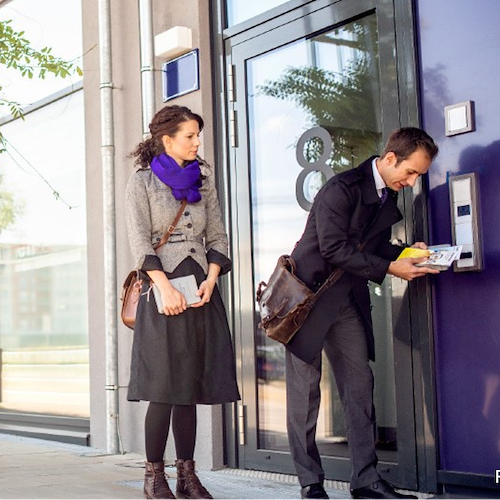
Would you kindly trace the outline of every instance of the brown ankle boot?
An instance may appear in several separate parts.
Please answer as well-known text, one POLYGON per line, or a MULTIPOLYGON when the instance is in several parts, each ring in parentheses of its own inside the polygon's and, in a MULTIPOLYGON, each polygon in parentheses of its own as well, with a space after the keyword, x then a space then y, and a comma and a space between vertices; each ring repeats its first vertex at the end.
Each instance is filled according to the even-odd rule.
POLYGON ((195 462, 192 460, 185 460, 179 459, 175 462, 177 469, 177 479, 176 494, 177 498, 198 499, 211 499, 213 498, 207 490, 202 485, 195 472, 195 462))
POLYGON ((147 499, 176 499, 169 486, 164 471, 164 461, 159 462, 145 462, 145 468, 144 493, 147 499))

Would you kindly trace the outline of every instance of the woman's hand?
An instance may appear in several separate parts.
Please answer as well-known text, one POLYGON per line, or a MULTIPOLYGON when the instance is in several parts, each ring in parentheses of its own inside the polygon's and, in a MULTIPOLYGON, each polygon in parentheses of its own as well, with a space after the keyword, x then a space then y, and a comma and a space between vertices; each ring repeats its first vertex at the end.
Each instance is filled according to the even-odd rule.
POLYGON ((209 302, 211 297, 219 275, 221 268, 220 266, 214 263, 210 263, 209 266, 207 278, 201 283, 197 292, 196 293, 200 298, 200 302, 191 305, 190 307, 200 307, 209 302))
POLYGON ((200 302, 191 305, 191 307, 200 307, 209 302, 213 292, 216 283, 216 279, 207 277, 207 279, 203 281, 200 285, 198 290, 196 293, 200 298, 200 302))
POLYGON ((172 315, 177 315, 183 313, 187 308, 187 302, 183 294, 177 290, 169 283, 159 287, 164 307, 164 312, 167 316, 172 315))
POLYGON ((164 313, 167 315, 179 315, 187 309, 187 302, 183 294, 181 293, 172 286, 164 272, 159 270, 146 271, 152 281, 153 281, 160 291, 164 308, 164 313))

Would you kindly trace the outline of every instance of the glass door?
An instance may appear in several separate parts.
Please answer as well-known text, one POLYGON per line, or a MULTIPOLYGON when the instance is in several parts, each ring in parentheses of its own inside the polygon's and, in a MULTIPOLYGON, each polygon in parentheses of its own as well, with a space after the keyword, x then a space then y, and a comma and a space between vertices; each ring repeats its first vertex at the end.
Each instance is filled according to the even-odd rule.
MULTIPOLYGON (((230 104, 230 121, 235 124, 235 139, 231 153, 231 173, 234 217, 235 291, 239 304, 236 331, 241 362, 243 406, 240 412, 240 467, 279 471, 294 473, 287 440, 284 347, 268 338, 258 326, 258 316, 254 296, 259 282, 268 280, 279 255, 290 252, 302 233, 314 196, 328 178, 341 171, 355 167, 368 157, 380 151, 389 132, 399 126, 396 68, 395 64, 392 2, 342 2, 334 3, 244 42, 227 45, 235 76, 235 98, 230 104)), ((393 341, 394 303, 400 294, 401 285, 386 279, 382 286, 370 284, 377 351, 374 365, 378 452, 383 471, 393 483, 407 487, 416 486, 415 468, 412 400, 398 396, 395 367, 410 363, 408 351, 395 346, 393 341)), ((333 375, 326 359, 323 364, 321 408, 317 431, 317 440, 328 479, 348 480, 350 471, 344 419, 333 375)), ((405 307, 398 306, 398 340, 410 336, 405 307)))

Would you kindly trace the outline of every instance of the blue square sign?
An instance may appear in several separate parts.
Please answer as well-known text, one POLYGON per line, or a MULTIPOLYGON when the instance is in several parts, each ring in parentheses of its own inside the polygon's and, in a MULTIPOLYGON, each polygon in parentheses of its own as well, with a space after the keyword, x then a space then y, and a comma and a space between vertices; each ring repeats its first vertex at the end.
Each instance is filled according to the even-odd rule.
POLYGON ((199 89, 199 62, 198 49, 194 49, 188 53, 171 60, 163 64, 162 68, 163 76, 162 80, 163 84, 163 103, 180 96, 199 89))

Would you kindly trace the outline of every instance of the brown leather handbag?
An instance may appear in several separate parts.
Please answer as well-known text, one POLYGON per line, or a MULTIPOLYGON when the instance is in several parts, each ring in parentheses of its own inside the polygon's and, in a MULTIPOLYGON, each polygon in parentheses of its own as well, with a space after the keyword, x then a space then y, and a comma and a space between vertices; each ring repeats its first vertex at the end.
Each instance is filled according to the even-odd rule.
MULTIPOLYGON (((127 276, 123 284, 121 300, 122 301, 121 316, 122 322, 129 328, 134 329, 138 305, 144 280, 144 273, 139 270, 132 270, 127 276)), ((184 199, 173 222, 169 227, 167 231, 158 244, 154 246, 155 252, 167 242, 179 221, 183 211, 188 201, 184 199)))
MULTIPOLYGON (((296 275, 296 266, 294 260, 289 255, 283 255, 278 258, 278 262, 267 284, 263 280, 258 286, 256 296, 261 320, 258 326, 265 331, 267 337, 286 345, 301 327, 320 296, 341 277, 344 271, 337 268, 314 294, 296 275)), ((364 243, 358 245, 358 249, 362 250, 364 243)))

